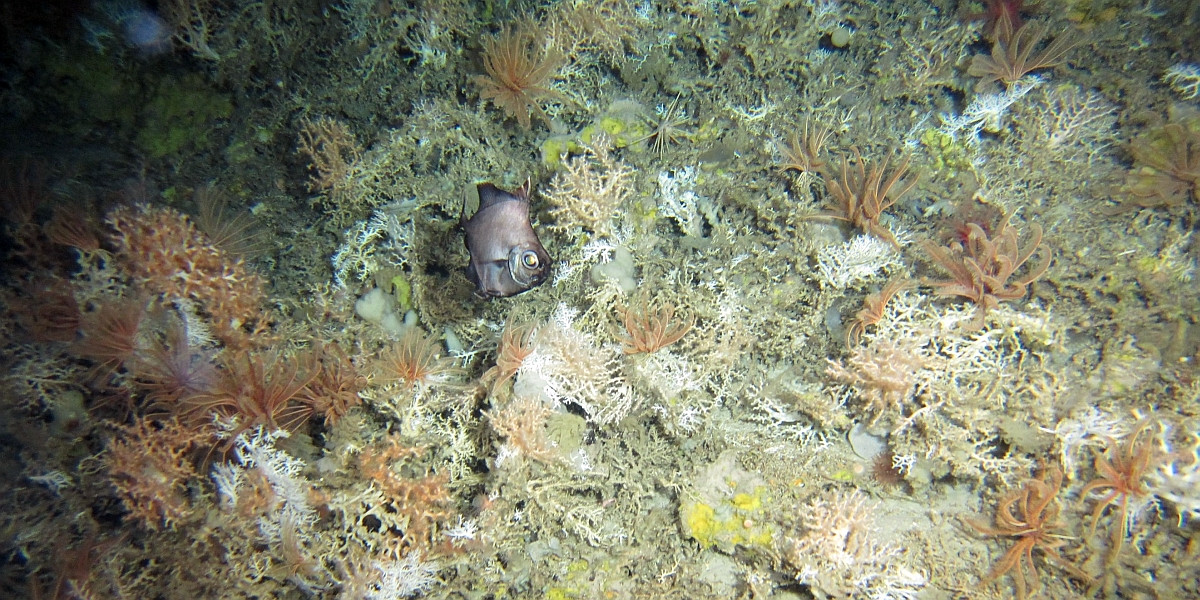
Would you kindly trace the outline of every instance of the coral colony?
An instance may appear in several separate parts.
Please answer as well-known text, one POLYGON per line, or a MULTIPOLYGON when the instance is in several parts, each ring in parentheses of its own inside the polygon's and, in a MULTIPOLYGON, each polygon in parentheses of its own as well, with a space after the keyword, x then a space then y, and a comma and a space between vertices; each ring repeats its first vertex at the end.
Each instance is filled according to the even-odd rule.
POLYGON ((91 3, 28 3, 5 10, 0 299, 3 598, 112 599, 277 598, 668 599, 1200 598, 1200 327, 1194 276, 1200 252, 1200 75, 1195 2, 762 0, 753 2, 607 0, 554 2, 98 0, 91 3))

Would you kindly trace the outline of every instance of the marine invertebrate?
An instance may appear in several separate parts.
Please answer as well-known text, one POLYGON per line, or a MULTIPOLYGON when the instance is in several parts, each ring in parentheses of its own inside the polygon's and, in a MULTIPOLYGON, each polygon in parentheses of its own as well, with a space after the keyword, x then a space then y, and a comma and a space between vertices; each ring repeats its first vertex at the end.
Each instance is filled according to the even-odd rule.
POLYGON ((14 160, 9 157, 0 158, 0 206, 4 209, 1 217, 15 229, 19 229, 31 223, 38 208, 44 205, 50 198, 45 165, 38 161, 28 159, 14 160))
POLYGON ((81 313, 70 282, 56 277, 37 278, 25 285, 26 294, 3 298, 24 330, 33 340, 41 342, 75 342, 81 322, 81 313))
POLYGON ((822 151, 832 132, 830 128, 820 123, 814 124, 811 119, 806 119, 802 129, 793 130, 787 140, 772 139, 773 145, 781 157, 776 166, 781 171, 794 170, 803 173, 819 172, 825 168, 826 162, 821 156, 822 151))
POLYGON ((183 323, 178 320, 171 320, 160 331, 155 331, 144 349, 138 352, 131 369, 138 387, 144 394, 144 400, 151 405, 169 412, 178 410, 182 401, 213 390, 218 380, 218 372, 212 356, 190 344, 183 323))
POLYGON ((817 267, 823 283, 838 289, 845 289, 876 276, 879 272, 893 270, 901 265, 900 251, 888 242, 869 234, 861 234, 841 244, 832 243, 819 248, 817 252, 817 267))
POLYGON ((1138 138, 1129 146, 1135 162, 1126 179, 1127 189, 1133 198, 1129 202, 1140 207, 1177 207, 1189 201, 1195 203, 1200 202, 1200 119, 1184 123, 1171 123, 1138 138))
POLYGON ((978 223, 968 221, 966 243, 954 241, 947 246, 938 246, 928 241, 924 242, 923 247, 936 264, 951 276, 949 280, 931 281, 938 296, 957 296, 969 299, 977 305, 976 318, 971 327, 976 329, 982 327, 987 310, 998 308, 999 302, 1023 298, 1032 282, 1041 277, 1049 267, 1051 257, 1048 253, 1040 263, 1028 270, 1023 277, 1012 279, 1016 271, 1030 259, 1041 243, 1042 229, 1037 223, 1031 224, 1032 238, 1023 249, 1019 248, 1015 229, 1003 224, 995 239, 991 239, 978 223))
POLYGON ((889 175, 888 169, 890 158, 885 158, 882 163, 869 168, 858 149, 854 147, 856 169, 851 173, 849 160, 843 157, 839 178, 829 173, 822 173, 826 178, 828 191, 836 203, 834 210, 820 215, 848 222, 853 226, 899 247, 898 243, 892 234, 880 221, 883 212, 890 207, 916 184, 915 179, 905 182, 900 181, 908 171, 909 160, 905 158, 889 175))
POLYGON ((382 381, 399 383, 404 389, 409 390, 447 381, 457 371, 450 360, 440 355, 440 348, 436 339, 427 335, 417 327, 410 327, 405 331, 400 340, 384 351, 374 364, 377 377, 382 381))
POLYGON ((331 426, 347 414, 350 409, 360 404, 362 400, 360 393, 366 386, 367 382, 347 355, 337 343, 327 344, 316 343, 312 351, 315 358, 316 373, 312 380, 300 392, 304 403, 310 405, 315 413, 323 415, 326 425, 331 426))
POLYGON ((1180 62, 1173 65, 1167 70, 1162 79, 1172 87, 1182 97, 1186 99, 1195 99, 1200 98, 1200 65, 1180 62))
POLYGON ((1190 520, 1200 519, 1200 433, 1196 433, 1196 428, 1192 427, 1186 441, 1180 439, 1180 443, 1186 445, 1176 450, 1164 441, 1165 456, 1156 469, 1149 476, 1149 487, 1154 495, 1173 504, 1177 513, 1180 528, 1190 520))
POLYGON ((563 61, 557 50, 545 43, 541 30, 529 24, 522 24, 515 27, 505 26, 498 35, 487 37, 483 42, 483 61, 486 75, 476 76, 475 81, 482 99, 490 102, 518 121, 523 129, 531 129, 531 116, 535 115, 549 125, 550 119, 540 104, 547 99, 565 100, 565 96, 549 87, 563 61))
POLYGON ((77 248, 80 252, 93 253, 100 250, 100 239, 93 222, 85 213, 60 206, 55 208, 50 219, 42 227, 44 233, 49 240, 57 244, 77 248))
POLYGON ((258 255, 267 249, 267 240, 262 231, 257 228, 253 216, 248 212, 235 212, 230 210, 228 193, 211 185, 204 185, 194 190, 192 197, 197 209, 194 219, 197 228, 208 236, 212 244, 232 256, 250 258, 258 255))
POLYGON ((926 359, 910 347, 911 341, 893 341, 884 339, 868 345, 856 347, 851 355, 845 362, 828 360, 826 374, 835 380, 853 386, 861 399, 867 403, 866 409, 875 414, 869 423, 874 426, 888 410, 902 411, 905 404, 915 398, 925 383, 918 375, 926 366, 926 359))
POLYGON ((539 397, 523 394, 519 394, 501 406, 494 407, 486 413, 487 420, 493 430, 505 440, 505 445, 499 450, 496 460, 501 466, 511 457, 524 457, 548 464, 562 456, 546 432, 547 422, 553 412, 539 397))
POLYGON ((351 165, 357 161, 361 153, 360 147, 353 132, 344 123, 328 117, 321 117, 315 120, 305 119, 300 122, 298 142, 296 152, 306 157, 309 162, 308 167, 311 172, 308 186, 310 191, 331 190, 348 178, 351 172, 351 165))
POLYGON ((305 402, 301 392, 319 374, 310 354, 299 357, 287 357, 272 353, 265 355, 241 351, 225 361, 222 373, 214 390, 185 398, 181 405, 181 411, 184 417, 203 422, 209 420, 213 414, 235 420, 235 428, 229 435, 224 449, 230 448, 241 433, 261 426, 269 432, 294 430, 307 420, 313 411, 312 405, 305 402))
POLYGON ((262 308, 265 293, 262 279, 248 268, 243 261, 216 247, 183 214, 168 208, 139 205, 116 208, 107 215, 106 221, 113 230, 112 240, 119 260, 127 268, 143 291, 164 296, 166 300, 189 300, 200 314, 208 318, 214 335, 232 349, 245 349, 264 341, 269 312, 262 308))
POLYGON ((544 194, 551 206, 549 213, 554 220, 548 227, 557 232, 571 232, 577 228, 583 228, 603 237, 613 235, 612 218, 618 208, 632 195, 634 188, 634 172, 631 167, 611 156, 611 140, 607 135, 597 134, 590 145, 584 145, 585 153, 570 159, 551 181, 551 187, 544 194))
POLYGON ((989 237, 1003 230, 1008 219, 1008 215, 995 205, 984 202, 978 197, 973 197, 954 205, 952 214, 943 221, 938 231, 937 240, 943 244, 957 244, 964 245, 968 243, 972 230, 969 224, 975 224, 989 237))
POLYGON ((366 197, 369 187, 360 184, 361 177, 355 177, 364 170, 361 159, 362 149, 354 134, 346 124, 328 117, 321 117, 316 120, 304 119, 299 124, 299 139, 295 152, 307 158, 309 173, 308 190, 319 194, 313 203, 323 204, 326 211, 338 225, 344 226, 360 218, 364 205, 371 205, 371 199, 366 197))
POLYGON ((984 12, 968 15, 968 19, 974 20, 983 19, 984 23, 983 29, 984 35, 995 41, 1009 41, 1015 32, 1022 28, 1024 20, 1021 14, 1025 4, 1025 0, 984 0, 984 12))
POLYGON ((490 381, 489 388, 492 393, 502 384, 516 375, 524 361, 533 351, 533 336, 536 330, 532 323, 525 323, 516 325, 510 324, 501 335, 497 348, 496 364, 483 374, 482 380, 486 382, 490 381))
POLYGON ((995 39, 990 54, 982 54, 974 56, 968 70, 969 75, 982 77, 976 86, 977 92, 996 80, 1011 84, 1031 72, 1056 66, 1065 59, 1065 55, 1078 44, 1066 34, 1060 34, 1036 54, 1032 54, 1046 34, 1047 26, 1030 21, 1014 32, 1008 40, 995 39))
POLYGON ((875 521, 876 504, 860 491, 831 490, 814 497, 797 511, 797 525, 795 533, 785 538, 782 550, 784 559, 796 573, 795 577, 801 583, 811 587, 817 598, 912 598, 928 582, 923 575, 907 567, 900 548, 889 542, 881 541, 875 521))
POLYGON ((886 488, 894 488, 899 486, 905 482, 904 473, 897 464, 896 455, 890 450, 886 450, 874 456, 871 460, 870 474, 873 479, 882 486, 886 488))
POLYGON ((55 543, 56 549, 54 553, 55 575, 52 586, 47 590, 43 590, 41 581, 35 573, 30 579, 30 599, 67 600, 74 598, 93 596, 94 592, 91 582, 93 571, 102 558, 112 554, 113 549, 123 544, 127 538, 127 534, 105 538, 101 541, 94 533, 89 534, 73 548, 68 549, 65 541, 60 540, 55 543))
POLYGON ((162 526, 170 528, 192 516, 188 485, 198 474, 189 456, 196 445, 206 437, 205 433, 182 425, 175 420, 152 421, 142 418, 130 425, 119 428, 119 435, 109 444, 103 456, 112 484, 132 517, 152 530, 162 526))
POLYGON ((630 412, 639 398, 635 395, 622 372, 623 363, 619 349, 610 344, 601 345, 589 335, 573 326, 579 312, 564 303, 559 305, 550 321, 538 327, 533 339, 534 352, 525 359, 518 373, 518 386, 528 384, 531 393, 539 393, 553 401, 574 404, 585 412, 589 421, 602 426, 618 422, 630 412))
POLYGON ((449 477, 445 474, 432 474, 414 464, 426 449, 407 445, 396 436, 391 436, 385 442, 363 449, 359 455, 359 471, 372 481, 382 495, 376 500, 382 504, 373 511, 377 514, 386 511, 401 517, 398 526, 390 531, 400 532, 398 539, 388 539, 389 549, 396 557, 408 555, 412 552, 429 551, 440 539, 439 530, 448 523, 453 514, 450 508, 452 501, 447 485, 449 477), (422 474, 413 476, 414 471, 422 474))
POLYGON ((1086 484, 1080 491, 1080 498, 1086 499, 1091 492, 1108 490, 1097 502, 1092 512, 1092 521, 1089 527, 1089 534, 1094 533, 1100 518, 1111 507, 1115 508, 1120 524, 1113 527, 1108 564, 1114 563, 1137 517, 1152 502, 1152 495, 1147 485, 1146 477, 1155 468, 1162 457, 1158 443, 1162 425, 1150 416, 1140 420, 1125 437, 1123 442, 1108 436, 1105 451, 1094 458, 1094 466, 1097 476, 1086 484))
POLYGON ((628 336, 623 340, 625 354, 652 353, 674 343, 682 338, 691 330, 695 321, 694 317, 675 322, 675 307, 672 303, 649 302, 638 302, 641 308, 627 307, 621 311, 623 323, 628 336))
POLYGON ((1039 477, 1025 482, 1021 489, 1004 497, 996 509, 993 526, 970 518, 964 519, 965 523, 985 536, 1013 540, 1012 545, 997 562, 985 578, 984 582, 992 582, 1007 574, 1013 579, 1018 599, 1022 600, 1041 589, 1040 575, 1034 560, 1035 551, 1054 561, 1074 577, 1088 583, 1093 579, 1062 556, 1058 550, 1066 544, 1066 537, 1058 532, 1067 526, 1058 519, 1061 507, 1057 499, 1064 474, 1056 467, 1043 467, 1039 477))
POLYGON ((901 278, 890 281, 879 291, 866 297, 863 308, 858 311, 846 329, 846 343, 847 347, 856 345, 867 327, 875 324, 882 320, 888 302, 900 292, 910 288, 916 285, 910 280, 901 278))
POLYGON ((83 316, 80 329, 83 336, 71 347, 74 353, 95 363, 95 372, 98 377, 107 377, 114 374, 135 356, 142 344, 142 322, 146 312, 146 302, 138 297, 117 300, 101 305, 98 309, 83 316))
POLYGON ((693 134, 681 126, 691 121, 685 111, 679 109, 678 104, 681 97, 677 95, 669 104, 659 104, 652 115, 643 116, 650 129, 650 133, 643 137, 634 141, 635 144, 646 140, 650 140, 650 149, 662 158, 669 146, 689 137, 693 134))

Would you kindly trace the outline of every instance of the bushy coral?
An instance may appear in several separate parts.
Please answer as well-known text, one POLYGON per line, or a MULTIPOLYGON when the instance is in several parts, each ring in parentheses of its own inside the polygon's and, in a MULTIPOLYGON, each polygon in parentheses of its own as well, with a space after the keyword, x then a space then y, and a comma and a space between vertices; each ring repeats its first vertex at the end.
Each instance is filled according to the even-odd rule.
POLYGON ((784 539, 783 554, 796 579, 807 586, 819 598, 869 597, 874 598, 910 598, 927 583, 926 577, 903 563, 900 548, 879 539, 872 512, 876 505, 858 491, 847 492, 835 490, 816 497, 798 509, 798 525, 795 531, 784 539))
POLYGON ((597 136, 591 145, 586 146, 586 153, 569 160, 562 171, 556 174, 551 183, 551 187, 545 194, 552 206, 550 213, 555 222, 550 226, 552 230, 568 232, 581 228, 600 236, 610 236, 614 233, 613 218, 618 208, 632 195, 634 170, 610 154, 610 140, 605 136, 597 136))
POLYGON ((533 352, 525 358, 518 372, 516 385, 517 391, 526 390, 552 401, 574 404, 583 410, 591 421, 599 425, 608 425, 618 422, 632 410, 637 399, 621 372, 621 350, 614 345, 600 344, 591 336, 577 329, 573 323, 577 312, 561 304, 552 320, 539 328, 533 338, 533 352))
POLYGON ((243 259, 232 256, 215 246, 196 228, 188 217, 172 209, 147 205, 118 207, 107 215, 106 221, 113 230, 112 240, 118 258, 134 277, 138 286, 147 293, 157 295, 166 303, 189 301, 207 317, 214 335, 228 346, 236 348, 250 347, 264 340, 261 336, 267 325, 267 313, 264 309, 265 292, 262 279, 247 266, 243 259))
POLYGON ((108 447, 104 457, 111 481, 131 518, 152 529, 163 527, 172 528, 196 516, 188 486, 198 475, 193 463, 192 451, 208 436, 205 432, 185 427, 176 421, 154 421, 139 419, 130 425, 119 429, 119 434, 108 447))
POLYGON ((447 486, 447 476, 422 471, 415 460, 425 452, 423 448, 410 446, 394 435, 381 443, 363 450, 359 457, 359 469, 362 475, 371 480, 378 493, 369 496, 364 500, 369 506, 369 511, 387 522, 394 522, 397 526, 389 533, 388 550, 399 558, 415 552, 427 552, 441 543, 439 532, 454 515, 450 509, 453 501, 447 486))
POLYGON ((1200 520, 1200 433, 1189 433, 1190 439, 1177 450, 1168 452, 1166 457, 1147 477, 1147 486, 1153 494, 1173 504, 1181 527, 1185 522, 1200 520))

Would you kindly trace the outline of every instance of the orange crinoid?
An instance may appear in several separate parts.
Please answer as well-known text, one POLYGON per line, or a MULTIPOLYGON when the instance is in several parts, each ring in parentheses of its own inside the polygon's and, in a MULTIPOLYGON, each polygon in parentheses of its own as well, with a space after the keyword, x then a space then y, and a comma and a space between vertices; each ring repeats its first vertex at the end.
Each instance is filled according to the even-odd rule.
POLYGON ((1108 438, 1105 453, 1096 456, 1094 462, 1096 476, 1084 486, 1080 493, 1080 498, 1086 499, 1092 491, 1108 490, 1097 502, 1093 510, 1089 533, 1093 533, 1101 517, 1109 507, 1115 507, 1117 520, 1112 529, 1109 562, 1115 561, 1136 518, 1150 503, 1152 496, 1145 481, 1145 476, 1158 465, 1162 457, 1158 442, 1162 424, 1151 417, 1147 417, 1138 422, 1123 441, 1108 438))
POLYGON ((1058 532, 1066 526, 1058 519, 1061 507, 1057 500, 1063 477, 1062 471, 1055 467, 1045 467, 1038 478, 1027 481, 1021 489, 1003 498, 996 509, 994 527, 968 518, 964 522, 982 534, 991 537, 1013 539, 1013 544, 986 576, 985 581, 993 581, 1006 574, 1011 574, 1016 588, 1018 598, 1023 600, 1031 593, 1036 593, 1041 587, 1040 577, 1033 558, 1034 551, 1038 550, 1044 556, 1052 559, 1077 579, 1090 582, 1091 577, 1062 557, 1058 550, 1066 543, 1066 537, 1058 532))
POLYGON ((548 124, 550 119, 539 103, 546 98, 563 99, 563 95, 549 87, 563 59, 557 51, 546 46, 539 31, 531 25, 520 25, 514 28, 505 27, 498 35, 486 39, 483 44, 483 59, 486 75, 477 76, 474 81, 480 89, 481 98, 504 110, 508 115, 514 117, 524 129, 531 129, 531 115, 536 115, 548 124))
POLYGON ((1016 271, 1026 264, 1041 244, 1043 229, 1036 223, 1031 226, 1032 238, 1023 248, 1019 247, 1015 229, 1006 225, 992 239, 977 223, 967 223, 968 232, 965 241, 954 241, 948 246, 943 247, 927 241, 922 245, 930 257, 939 267, 950 275, 949 279, 931 281, 938 296, 955 296, 969 299, 977 305, 977 313, 972 328, 977 329, 983 326, 986 311, 998 308, 1000 301, 1017 300, 1025 296, 1031 283, 1041 277, 1050 265, 1049 253, 1023 276, 1015 276, 1016 271))

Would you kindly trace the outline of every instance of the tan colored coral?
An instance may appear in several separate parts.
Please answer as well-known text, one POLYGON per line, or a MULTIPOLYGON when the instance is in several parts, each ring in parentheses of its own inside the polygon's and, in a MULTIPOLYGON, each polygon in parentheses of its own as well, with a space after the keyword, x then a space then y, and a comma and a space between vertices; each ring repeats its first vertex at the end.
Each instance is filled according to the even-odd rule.
POLYGON ((450 508, 452 501, 447 485, 447 475, 424 472, 415 464, 426 449, 407 445, 397 436, 392 436, 383 443, 362 450, 359 459, 359 470, 381 492, 386 511, 401 516, 407 523, 399 537, 387 541, 396 556, 402 556, 415 549, 424 552, 431 551, 440 540, 439 532, 448 522, 452 515, 450 508))
POLYGON ((904 414, 904 405, 910 402, 919 391, 920 378, 916 375, 924 366, 924 361, 920 354, 898 344, 883 340, 868 345, 856 347, 850 357, 844 361, 829 361, 826 373, 838 382, 852 386, 874 416, 869 423, 874 424, 889 410, 897 414, 904 414))
POLYGON ((572 158, 566 163, 563 171, 556 174, 551 183, 551 189, 545 193, 551 205, 550 213, 554 220, 550 226, 552 230, 569 233, 580 227, 601 236, 613 235, 613 217, 620 206, 633 194, 633 169, 610 155, 611 142, 606 136, 598 135, 591 145, 585 146, 586 154, 572 158))
POLYGON ((109 213, 106 221, 113 231, 112 242, 117 248, 117 257, 143 291, 160 296, 167 302, 183 301, 191 303, 203 316, 207 316, 214 335, 229 347, 247 348, 262 342, 268 319, 264 305, 264 281, 248 268, 242 259, 234 257, 213 245, 192 223, 186 215, 169 208, 140 205, 120 207, 109 213))
POLYGON ((189 457, 191 450, 207 437, 207 433, 185 427, 174 420, 158 422, 140 418, 131 425, 120 428, 120 434, 109 446, 104 457, 111 481, 131 517, 151 529, 162 527, 171 528, 193 516, 191 502, 188 495, 187 483, 199 476, 189 457))
POLYGON ((507 450, 510 454, 525 457, 545 463, 552 462, 558 454, 547 436, 546 424, 552 412, 543 401, 536 397, 522 394, 518 395, 502 407, 494 408, 487 413, 488 422, 496 433, 505 439, 507 450))

